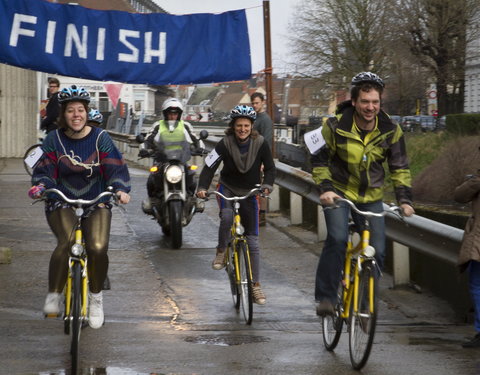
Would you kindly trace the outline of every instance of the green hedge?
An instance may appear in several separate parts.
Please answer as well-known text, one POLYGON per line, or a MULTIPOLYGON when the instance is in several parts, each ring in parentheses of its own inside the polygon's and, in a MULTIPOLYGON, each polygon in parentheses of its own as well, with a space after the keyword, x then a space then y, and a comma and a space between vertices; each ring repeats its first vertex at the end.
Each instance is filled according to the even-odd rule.
POLYGON ((480 133, 480 114, 467 114, 450 114, 446 116, 446 130, 450 133, 461 135, 474 135, 480 133))

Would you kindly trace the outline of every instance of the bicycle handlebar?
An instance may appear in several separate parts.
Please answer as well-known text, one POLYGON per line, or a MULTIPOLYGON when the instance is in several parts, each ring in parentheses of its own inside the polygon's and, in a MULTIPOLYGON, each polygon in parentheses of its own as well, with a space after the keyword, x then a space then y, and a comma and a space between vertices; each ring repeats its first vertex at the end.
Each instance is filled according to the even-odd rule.
POLYGON ((253 188, 250 192, 243 196, 239 196, 227 197, 221 193, 217 191, 211 191, 206 193, 207 197, 213 194, 217 195, 226 200, 231 201, 237 201, 241 200, 246 199, 251 196, 257 194, 255 193, 260 193, 260 195, 264 195, 261 189, 257 187, 253 188))
MULTIPOLYGON (((95 198, 91 200, 77 199, 71 199, 65 196, 65 194, 61 191, 55 188, 51 188, 44 191, 44 195, 48 193, 54 193, 58 195, 66 202, 72 204, 76 206, 91 205, 96 203, 97 201, 106 196, 116 196, 114 192, 112 191, 106 191, 101 193, 95 198)), ((111 188, 106 188, 109 189, 111 188)))
MULTIPOLYGON (((335 203, 340 202, 344 202, 348 204, 355 212, 363 216, 368 217, 382 217, 386 215, 386 214, 390 212, 394 214, 403 218, 402 214, 401 213, 401 208, 395 205, 393 205, 389 206, 388 210, 384 210, 383 212, 379 213, 377 213, 369 211, 362 211, 357 208, 353 202, 347 199, 343 198, 336 198, 334 199, 335 203)), ((338 207, 339 206, 335 206, 334 208, 338 207)))

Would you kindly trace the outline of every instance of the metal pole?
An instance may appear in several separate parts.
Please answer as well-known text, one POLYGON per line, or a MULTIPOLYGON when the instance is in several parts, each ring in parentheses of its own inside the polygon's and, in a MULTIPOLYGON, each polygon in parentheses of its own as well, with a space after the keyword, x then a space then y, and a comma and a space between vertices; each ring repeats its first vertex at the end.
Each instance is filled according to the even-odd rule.
MULTIPOLYGON (((272 71, 271 43, 270 22, 270 0, 263 0, 264 26, 264 34, 265 56, 265 69, 266 91, 266 96, 267 112, 274 123, 273 98, 272 71)), ((275 158, 275 129, 272 129, 272 154, 275 158)))

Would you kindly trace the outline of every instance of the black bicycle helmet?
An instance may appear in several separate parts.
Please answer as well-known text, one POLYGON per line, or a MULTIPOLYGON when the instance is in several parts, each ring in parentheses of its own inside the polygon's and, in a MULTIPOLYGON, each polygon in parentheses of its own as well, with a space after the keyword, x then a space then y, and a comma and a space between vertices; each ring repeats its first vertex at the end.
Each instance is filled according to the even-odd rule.
POLYGON ((66 103, 72 101, 84 101, 88 103, 90 102, 90 95, 88 91, 84 88, 82 87, 78 87, 75 85, 70 86, 72 87, 68 87, 61 90, 58 95, 58 101, 61 103, 66 103))
POLYGON ((361 72, 353 77, 351 83, 352 86, 356 86, 362 83, 367 82, 373 83, 378 85, 384 89, 385 85, 383 81, 377 74, 370 72, 361 72))

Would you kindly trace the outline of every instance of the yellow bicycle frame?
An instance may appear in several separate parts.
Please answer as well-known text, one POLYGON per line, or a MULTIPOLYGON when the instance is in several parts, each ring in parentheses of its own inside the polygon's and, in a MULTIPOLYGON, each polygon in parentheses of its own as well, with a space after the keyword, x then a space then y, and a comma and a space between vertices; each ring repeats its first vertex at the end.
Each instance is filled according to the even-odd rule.
MULTIPOLYGON (((342 313, 341 317, 345 319, 349 317, 350 307, 352 300, 352 292, 353 294, 353 310, 356 314, 358 311, 358 300, 359 278, 359 270, 364 260, 363 256, 357 258, 357 263, 353 272, 353 288, 351 287, 352 281, 352 270, 351 268, 352 264, 351 260, 358 254, 362 254, 369 244, 370 238, 370 230, 362 230, 360 241, 354 248, 352 236, 350 234, 347 244, 345 263, 343 282, 344 283, 343 296, 342 295, 344 309, 342 313)), ((374 312, 374 303, 373 299, 374 293, 374 288, 373 275, 371 275, 369 279, 369 300, 370 304, 369 308, 372 313, 374 312)))
MULTIPOLYGON (((231 230, 231 234, 233 238, 232 245, 232 249, 234 257, 236 283, 239 284, 241 283, 241 279, 239 263, 239 257, 237 249, 237 245, 239 241, 243 241, 247 242, 245 238, 239 238, 236 232, 236 228, 240 223, 240 215, 236 214, 234 217, 234 221, 231 230)), ((247 267, 249 267, 249 274, 252 275, 250 256, 248 250, 246 253, 248 261, 247 267)))
MULTIPOLYGON (((81 315, 85 317, 87 314, 87 305, 85 302, 87 301, 88 285, 88 280, 86 266, 86 261, 82 259, 79 259, 81 266, 84 271, 82 277, 82 289, 81 287, 82 295, 82 308, 81 315)), ((75 262, 70 260, 69 267, 69 272, 66 285, 65 294, 65 302, 66 308, 65 313, 67 316, 71 314, 70 310, 72 294, 72 280, 71 269, 74 263, 75 262)), ((79 228, 75 230, 75 243, 84 246, 83 241, 83 237, 82 230, 79 228)))

